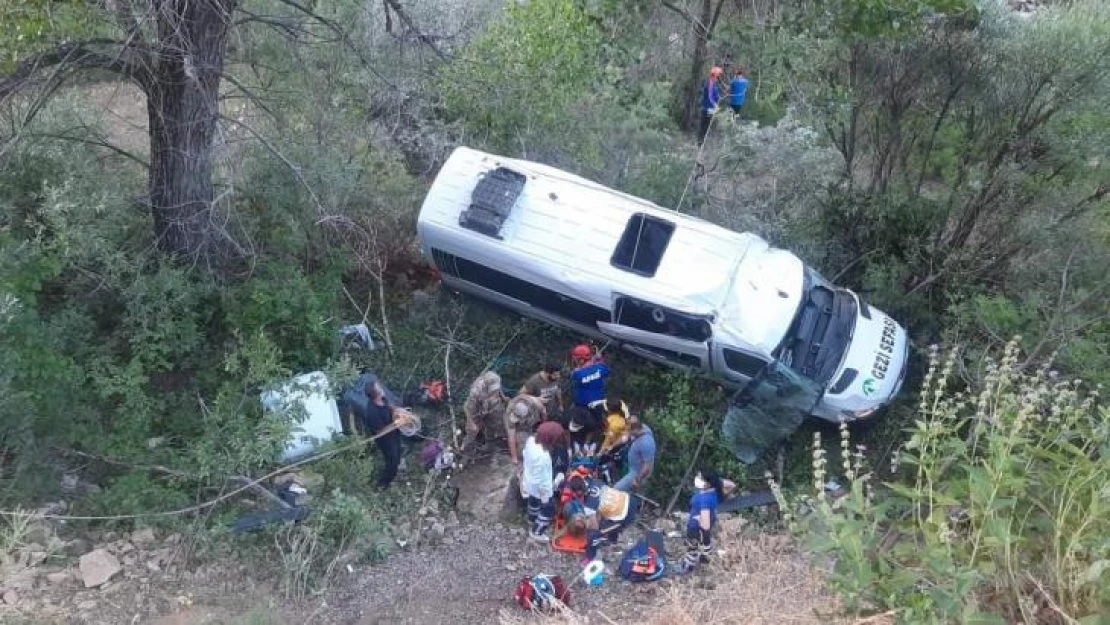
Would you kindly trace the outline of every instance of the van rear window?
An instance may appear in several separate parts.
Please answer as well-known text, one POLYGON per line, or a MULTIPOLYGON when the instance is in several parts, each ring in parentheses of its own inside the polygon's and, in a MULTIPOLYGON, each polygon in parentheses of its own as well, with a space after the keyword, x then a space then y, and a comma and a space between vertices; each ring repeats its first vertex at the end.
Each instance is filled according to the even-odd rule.
POLYGON ((611 264, 618 268, 648 277, 654 277, 676 226, 671 222, 637 212, 629 220, 611 259, 611 264))

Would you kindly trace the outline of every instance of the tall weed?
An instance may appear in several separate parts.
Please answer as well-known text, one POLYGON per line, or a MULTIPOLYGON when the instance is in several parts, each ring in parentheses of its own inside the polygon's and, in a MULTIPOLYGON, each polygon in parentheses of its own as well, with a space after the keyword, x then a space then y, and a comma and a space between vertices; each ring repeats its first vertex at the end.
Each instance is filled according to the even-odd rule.
POLYGON ((1021 368, 1015 340, 1006 347, 1000 359, 988 361, 985 379, 976 388, 958 389, 954 374, 959 358, 954 350, 945 358, 934 348, 909 439, 887 467, 896 479, 877 487, 878 469, 864 466, 862 449, 852 449, 847 427, 842 428, 841 465, 849 484, 843 497, 832 498, 823 488, 828 462, 817 433, 813 455, 815 495, 783 509, 799 512, 792 525, 807 536, 814 550, 832 559, 831 583, 852 611, 896 610, 903 622, 984 622, 1093 623, 1110 609, 1110 454, 1110 411, 1096 404, 1097 391, 1083 392, 1079 380, 1065 380, 1045 368, 1032 373, 1021 368))

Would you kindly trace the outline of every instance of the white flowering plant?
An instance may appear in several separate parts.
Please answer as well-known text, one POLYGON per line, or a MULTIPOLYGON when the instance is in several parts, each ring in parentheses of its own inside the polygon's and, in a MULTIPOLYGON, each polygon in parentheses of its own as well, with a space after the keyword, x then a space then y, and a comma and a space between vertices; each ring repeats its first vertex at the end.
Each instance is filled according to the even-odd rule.
POLYGON ((853 447, 847 425, 841 427, 840 460, 846 483, 839 492, 829 492, 826 480, 828 462, 819 435, 815 435, 813 461, 815 496, 788 503, 774 484, 787 521, 830 564, 832 585, 852 612, 891 611, 903 622, 994 622, 1093 623, 1110 609, 1110 410, 1098 404, 1098 389, 1085 389, 1081 381, 1064 379, 1046 367, 1031 372, 1022 365, 1015 339, 997 359, 988 361, 984 378, 975 384, 956 383, 959 353, 932 348, 915 421, 888 467, 870 469, 860 446, 853 447))

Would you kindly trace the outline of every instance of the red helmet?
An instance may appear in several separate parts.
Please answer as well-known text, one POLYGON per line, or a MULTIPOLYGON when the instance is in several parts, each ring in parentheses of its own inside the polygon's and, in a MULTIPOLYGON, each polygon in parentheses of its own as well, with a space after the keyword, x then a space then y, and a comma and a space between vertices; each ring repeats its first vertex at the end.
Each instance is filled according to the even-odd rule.
POLYGON ((589 360, 593 354, 593 350, 588 345, 582 344, 578 344, 571 350, 570 354, 573 360, 578 361, 582 361, 589 360))

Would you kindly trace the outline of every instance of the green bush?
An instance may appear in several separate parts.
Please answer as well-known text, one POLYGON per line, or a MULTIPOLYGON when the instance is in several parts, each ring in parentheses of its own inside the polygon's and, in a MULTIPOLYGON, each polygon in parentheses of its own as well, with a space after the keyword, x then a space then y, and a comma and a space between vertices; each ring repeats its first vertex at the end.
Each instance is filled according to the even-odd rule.
POLYGON ((830 581, 851 611, 894 610, 901 622, 1095 622, 1110 609, 1110 515, 1106 484, 1110 482, 1110 410, 1096 405, 1097 392, 1084 393, 1080 382, 1061 378, 1046 369, 1031 373, 1020 369, 1016 342, 1010 342, 1000 360, 989 360, 981 386, 958 391, 954 374, 957 356, 954 351, 942 362, 934 349, 909 438, 889 469, 896 479, 881 486, 875 482, 888 467, 866 467, 862 448, 852 449, 847 427, 842 429, 840 462, 849 487, 846 496, 832 499, 823 488, 829 465, 817 434, 813 454, 815 496, 806 498, 794 526, 805 535, 816 552, 834 559, 830 581))

